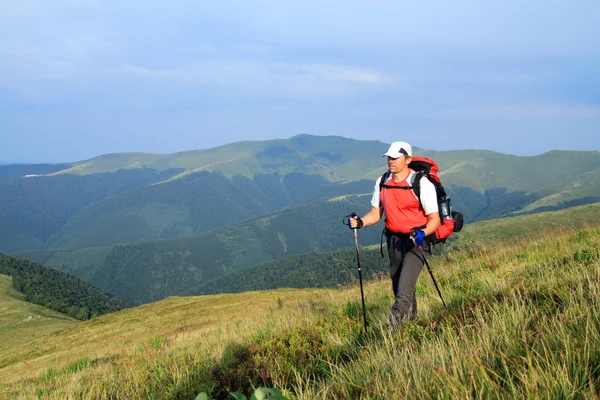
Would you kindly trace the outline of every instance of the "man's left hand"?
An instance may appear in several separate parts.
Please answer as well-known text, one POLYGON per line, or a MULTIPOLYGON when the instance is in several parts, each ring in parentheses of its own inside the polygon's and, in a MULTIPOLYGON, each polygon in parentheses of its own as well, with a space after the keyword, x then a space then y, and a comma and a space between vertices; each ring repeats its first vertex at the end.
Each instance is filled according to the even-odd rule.
POLYGON ((424 242, 425 238, 425 234, 424 231, 419 229, 420 230, 416 230, 411 236, 411 238, 415 244, 416 245, 421 247, 424 242))

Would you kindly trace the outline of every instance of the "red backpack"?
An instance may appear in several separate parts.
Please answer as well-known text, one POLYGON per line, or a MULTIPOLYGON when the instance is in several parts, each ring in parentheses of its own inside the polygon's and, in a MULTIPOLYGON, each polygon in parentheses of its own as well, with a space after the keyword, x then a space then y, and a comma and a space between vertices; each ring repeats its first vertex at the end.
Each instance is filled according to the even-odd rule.
MULTIPOLYGON (((444 243, 449 236, 454 232, 458 232, 462 229, 464 222, 463 214, 457 211, 452 210, 450 197, 446 194, 439 177, 439 167, 435 161, 426 157, 414 156, 408 167, 416 171, 414 182, 412 189, 419 201, 421 211, 423 208, 420 197, 420 181, 423 176, 426 176, 436 189, 437 199, 441 223, 440 227, 435 231, 435 234, 429 235, 428 239, 432 245, 439 243, 444 243)), ((391 188, 399 188, 396 186, 387 186, 385 184, 390 172, 388 171, 381 176, 379 191, 384 187, 391 188)))

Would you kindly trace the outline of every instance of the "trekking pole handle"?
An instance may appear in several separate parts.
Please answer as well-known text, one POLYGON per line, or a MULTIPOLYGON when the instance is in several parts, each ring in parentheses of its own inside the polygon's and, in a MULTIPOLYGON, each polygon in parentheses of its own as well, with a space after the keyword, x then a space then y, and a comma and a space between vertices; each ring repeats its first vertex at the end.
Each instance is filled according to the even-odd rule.
POLYGON ((352 212, 352 213, 344 217, 343 222, 343 224, 348 226, 351 229, 356 230, 356 228, 352 228, 351 225, 350 220, 358 216, 357 215, 355 212, 352 212))

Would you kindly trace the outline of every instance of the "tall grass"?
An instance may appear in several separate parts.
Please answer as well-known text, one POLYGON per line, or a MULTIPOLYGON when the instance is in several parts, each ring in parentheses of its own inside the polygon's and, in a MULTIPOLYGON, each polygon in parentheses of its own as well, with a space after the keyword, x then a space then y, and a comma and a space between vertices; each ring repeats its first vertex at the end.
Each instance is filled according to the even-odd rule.
MULTIPOLYGON (((167 331, 151 316, 160 310, 166 315, 179 307, 199 314, 209 308, 189 308, 195 298, 174 299, 105 317, 107 324, 123 315, 135 315, 140 324, 155 324, 153 329, 138 328, 140 338, 125 344, 118 336, 127 326, 116 329, 106 340, 106 355, 65 358, 62 365, 52 365, 34 377, 15 378, 0 390, 8 398, 188 399, 203 391, 213 398, 227 398, 228 390, 249 393, 253 386, 278 387, 289 398, 307 399, 392 398, 422 399, 433 398, 599 398, 600 386, 600 229, 590 228, 554 234, 532 240, 512 242, 484 248, 474 245, 430 260, 449 309, 445 311, 426 271, 421 274, 418 285, 419 317, 393 332, 386 325, 392 300, 390 279, 382 276, 364 285, 370 331, 363 333, 359 288, 355 285, 339 290, 289 290, 226 296, 207 296, 216 304, 203 325, 180 325, 167 331)), ((87 331, 69 333, 73 339, 87 331)), ((92 333, 96 329, 83 323, 92 333)))
POLYGON ((407 324, 399 334, 383 328, 374 333, 375 338, 350 362, 332 365, 331 379, 324 381, 314 381, 305 376, 294 390, 305 398, 483 398, 597 398, 600 390, 600 323, 599 230, 585 230, 580 232, 502 247, 476 254, 462 253, 450 258, 454 260, 445 265, 443 287, 452 299, 449 313, 439 313, 430 308, 419 320, 407 324))

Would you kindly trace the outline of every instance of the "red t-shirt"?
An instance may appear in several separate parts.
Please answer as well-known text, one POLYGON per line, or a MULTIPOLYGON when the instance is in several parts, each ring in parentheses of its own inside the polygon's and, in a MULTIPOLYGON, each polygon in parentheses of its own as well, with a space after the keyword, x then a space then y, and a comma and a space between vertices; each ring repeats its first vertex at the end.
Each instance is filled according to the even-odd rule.
MULTIPOLYGON (((427 224, 428 219, 424 211, 419 209, 420 203, 413 190, 409 188, 405 189, 390 189, 383 187, 380 193, 380 198, 386 215, 385 222, 386 228, 392 232, 405 234, 410 233, 413 228, 422 226, 427 224)), ((390 177, 385 184, 389 186, 409 187, 412 185, 406 180, 399 182, 394 182, 394 178, 390 177)), ((409 174, 407 178, 408 179, 415 175, 409 174)))

